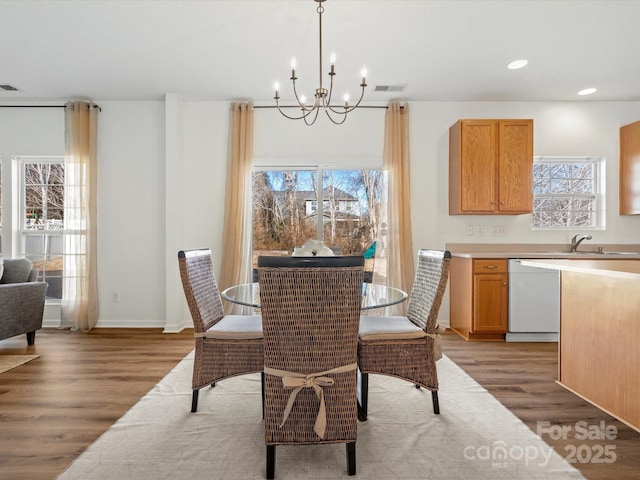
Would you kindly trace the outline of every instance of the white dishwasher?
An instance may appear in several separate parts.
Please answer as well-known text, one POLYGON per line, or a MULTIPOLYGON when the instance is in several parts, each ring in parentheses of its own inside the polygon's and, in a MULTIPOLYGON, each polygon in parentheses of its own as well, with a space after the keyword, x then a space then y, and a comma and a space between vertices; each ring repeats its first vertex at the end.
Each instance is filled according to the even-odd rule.
POLYGON ((509 259, 509 311, 508 332, 506 336, 506 341, 537 342, 558 341, 558 336, 560 320, 560 272, 556 270, 551 270, 532 267, 522 265, 520 259, 509 259))

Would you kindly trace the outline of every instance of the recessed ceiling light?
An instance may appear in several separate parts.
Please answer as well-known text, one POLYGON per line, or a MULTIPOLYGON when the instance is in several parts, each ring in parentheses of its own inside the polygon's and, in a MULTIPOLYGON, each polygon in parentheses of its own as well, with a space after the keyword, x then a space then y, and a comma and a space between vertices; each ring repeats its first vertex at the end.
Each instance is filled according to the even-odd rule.
POLYGON ((598 90, 595 88, 587 88, 582 90, 577 93, 579 95, 588 95, 592 94, 598 90))
POLYGON ((524 59, 520 59, 522 60, 517 60, 512 62, 508 64, 508 68, 513 70, 515 69, 519 69, 525 67, 528 63, 528 61, 524 59))

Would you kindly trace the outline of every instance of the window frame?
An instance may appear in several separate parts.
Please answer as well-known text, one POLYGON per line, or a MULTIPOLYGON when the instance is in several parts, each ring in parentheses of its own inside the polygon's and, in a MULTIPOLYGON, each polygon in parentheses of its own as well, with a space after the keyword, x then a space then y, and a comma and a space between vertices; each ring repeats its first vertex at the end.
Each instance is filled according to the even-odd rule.
MULTIPOLYGON (((51 285, 47 292, 46 304, 57 304, 61 302, 63 296, 62 289, 65 282, 64 267, 64 239, 67 232, 64 227, 64 222, 61 229, 43 228, 28 228, 26 216, 27 206, 25 167, 27 163, 55 163, 64 165, 64 156, 53 155, 49 156, 40 156, 20 155, 14 157, 14 164, 17 169, 17 204, 14 209, 14 228, 19 234, 19 257, 31 259, 35 263, 42 264, 45 268, 39 268, 38 280, 47 282, 51 285), (49 256, 61 257, 62 264, 60 275, 49 275, 46 267, 49 256), (28 237, 42 237, 42 252, 27 252, 28 237), (57 238, 62 246, 59 253, 49 251, 57 238), (58 284, 60 289, 60 297, 54 297, 50 296, 58 284)), ((65 187, 65 181, 61 186, 65 187)))
POLYGON ((533 203, 531 219, 531 226, 532 230, 560 231, 582 230, 604 230, 606 226, 605 193, 605 167, 606 161, 605 157, 597 156, 534 156, 532 168, 532 185, 533 203), (536 194, 535 189, 536 178, 535 173, 535 166, 540 163, 549 164, 563 164, 567 165, 583 163, 587 163, 593 165, 594 178, 594 193, 585 194, 575 193, 568 193, 556 194, 550 193, 536 194), (540 226, 535 224, 536 215, 536 200, 542 198, 568 198, 575 199, 586 198, 593 199, 593 225, 587 226, 572 225, 566 226, 540 226))

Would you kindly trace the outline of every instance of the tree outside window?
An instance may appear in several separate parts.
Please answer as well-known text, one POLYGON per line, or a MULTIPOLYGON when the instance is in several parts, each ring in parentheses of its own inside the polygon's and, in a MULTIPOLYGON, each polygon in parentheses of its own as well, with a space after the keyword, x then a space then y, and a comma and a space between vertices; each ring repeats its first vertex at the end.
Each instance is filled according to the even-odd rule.
POLYGON ((47 298, 62 299, 63 257, 64 199, 64 183, 65 167, 61 158, 29 160, 25 158, 22 164, 22 186, 23 190, 22 201, 22 252, 24 256, 32 261, 34 265, 39 271, 39 279, 48 283, 47 298))
POLYGON ((533 204, 532 227, 540 229, 553 229, 598 228, 602 222, 603 213, 599 203, 600 189, 600 182, 599 173, 603 159, 590 157, 535 157, 533 168, 533 204))
POLYGON ((261 254, 272 254, 290 255, 294 247, 303 245, 308 239, 319 239, 338 253, 346 255, 361 255, 376 240, 382 193, 382 170, 343 170, 315 169, 268 169, 255 171, 253 175, 253 241, 254 259, 261 254), (318 178, 322 179, 320 188, 318 178))

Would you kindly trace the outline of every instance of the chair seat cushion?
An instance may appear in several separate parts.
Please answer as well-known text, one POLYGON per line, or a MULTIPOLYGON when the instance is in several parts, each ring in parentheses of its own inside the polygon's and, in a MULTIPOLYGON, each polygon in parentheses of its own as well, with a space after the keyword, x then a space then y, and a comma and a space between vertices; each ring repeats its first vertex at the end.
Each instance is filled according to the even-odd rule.
POLYGON ((205 338, 226 339, 258 339, 263 338, 262 323, 262 317, 258 315, 246 316, 248 315, 225 315, 221 320, 203 334, 205 338))
POLYGON ((364 341, 371 340, 386 340, 417 339, 426 337, 426 333, 422 329, 411 322, 407 317, 397 316, 383 316, 379 317, 373 316, 361 316, 360 320, 359 333, 360 339, 364 341))

